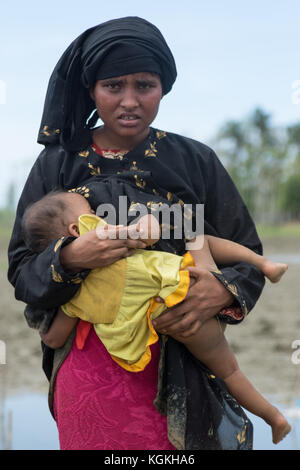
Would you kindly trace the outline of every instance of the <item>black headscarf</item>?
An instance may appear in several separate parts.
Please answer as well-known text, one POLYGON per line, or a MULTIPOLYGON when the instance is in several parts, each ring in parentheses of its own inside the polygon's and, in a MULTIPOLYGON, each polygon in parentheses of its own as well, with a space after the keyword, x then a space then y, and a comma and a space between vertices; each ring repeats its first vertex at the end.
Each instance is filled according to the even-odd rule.
POLYGON ((158 73, 161 79, 164 95, 170 91, 177 75, 175 62, 172 54, 164 38, 156 26, 145 20, 138 17, 127 17, 108 21, 87 30, 74 40, 61 57, 52 74, 49 81, 38 138, 38 143, 45 144, 61 143, 66 150, 74 151, 86 148, 90 142, 90 128, 94 126, 98 118, 95 108, 95 104, 89 95, 89 89, 99 77, 106 78, 122 75, 120 71, 124 74, 146 71, 158 73), (121 53, 124 57, 124 61, 120 61, 121 53))

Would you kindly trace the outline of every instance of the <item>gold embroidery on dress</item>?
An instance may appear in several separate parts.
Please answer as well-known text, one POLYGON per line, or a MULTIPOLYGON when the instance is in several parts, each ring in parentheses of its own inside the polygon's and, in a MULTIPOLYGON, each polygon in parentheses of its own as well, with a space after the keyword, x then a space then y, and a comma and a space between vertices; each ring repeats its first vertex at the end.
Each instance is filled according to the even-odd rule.
POLYGON ((162 139, 163 138, 167 136, 165 135, 167 135, 165 131, 162 131, 158 130, 157 132, 156 130, 156 135, 158 139, 162 139))
POLYGON ((159 196, 160 196, 159 192, 155 189, 151 190, 153 191, 154 195, 159 196))
POLYGON ((58 249, 61 245, 62 244, 65 237, 61 237, 57 242, 54 247, 54 252, 57 252, 58 249))
POLYGON ((242 431, 237 435, 237 439, 239 443, 241 443, 245 442, 246 438, 246 432, 247 426, 245 425, 242 431))
POLYGON ((247 316, 249 312, 247 307, 246 304, 245 300, 243 298, 242 304, 244 312, 244 316, 247 316))
POLYGON ((78 277, 79 278, 73 278, 71 281, 72 284, 78 284, 82 282, 82 279, 78 277))
POLYGON ((49 136, 53 135, 58 134, 60 133, 60 129, 50 129, 49 126, 44 126, 42 131, 44 135, 49 136))
POLYGON ((136 164, 136 161, 133 161, 133 164, 131 165, 130 170, 142 172, 143 174, 144 170, 138 168, 136 164))
POLYGON ((84 150, 79 152, 78 151, 78 155, 81 157, 85 157, 86 158, 89 154, 90 153, 89 150, 84 150))
POLYGON ((53 264, 51 265, 52 277, 53 281, 60 283, 64 282, 63 281, 63 280, 60 274, 56 272, 56 271, 53 264))
POLYGON ((130 166, 130 170, 138 170, 138 167, 136 165, 136 161, 133 161, 133 163, 131 167, 130 166))
POLYGON ((136 202, 132 201, 129 208, 128 212, 139 210, 140 206, 141 208, 141 203, 136 202))
POLYGON ((86 188, 86 186, 82 186, 84 187, 79 187, 68 190, 68 192, 76 193, 80 194, 85 197, 88 198, 89 196, 89 190, 90 192, 89 188, 86 188))
POLYGON ((96 176, 101 174, 101 170, 99 166, 95 167, 90 163, 88 163, 88 167, 90 168, 90 173, 92 176, 96 176))
POLYGON ((214 272, 218 274, 222 274, 221 270, 220 270, 216 268, 214 269, 210 269, 211 272, 214 272))
POLYGON ((165 204, 162 202, 149 201, 148 203, 147 201, 147 207, 154 211, 159 210, 159 207, 163 206, 165 204))
POLYGON ((237 288, 234 284, 228 284, 227 286, 230 291, 234 296, 238 297, 238 293, 237 288))
POLYGON ((157 156, 156 141, 152 142, 154 143, 150 143, 150 149, 146 149, 145 154, 146 157, 153 157, 157 156))
POLYGON ((173 195, 171 192, 168 192, 167 195, 167 199, 168 201, 172 201, 173 195))
POLYGON ((238 292, 237 287, 233 284, 227 283, 229 282, 225 279, 224 278, 224 282, 229 291, 236 297, 238 297, 238 292))
POLYGON ((142 179, 139 179, 137 175, 134 175, 135 183, 136 181, 136 186, 141 187, 139 188, 144 188, 146 185, 146 181, 142 179))

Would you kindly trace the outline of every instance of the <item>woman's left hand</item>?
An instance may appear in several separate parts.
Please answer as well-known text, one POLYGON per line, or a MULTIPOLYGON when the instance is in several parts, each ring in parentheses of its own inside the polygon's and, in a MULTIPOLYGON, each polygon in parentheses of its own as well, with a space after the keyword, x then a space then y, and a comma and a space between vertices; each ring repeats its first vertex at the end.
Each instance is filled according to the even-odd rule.
POLYGON ((186 297, 183 301, 175 306, 170 308, 165 311, 157 318, 153 321, 153 325, 156 330, 161 333, 176 337, 180 337, 187 338, 193 335, 200 329, 204 322, 217 314, 223 308, 233 303, 234 297, 212 273, 206 269, 194 267, 190 267, 186 269, 190 272, 191 277, 195 278, 196 282, 190 288, 186 297))

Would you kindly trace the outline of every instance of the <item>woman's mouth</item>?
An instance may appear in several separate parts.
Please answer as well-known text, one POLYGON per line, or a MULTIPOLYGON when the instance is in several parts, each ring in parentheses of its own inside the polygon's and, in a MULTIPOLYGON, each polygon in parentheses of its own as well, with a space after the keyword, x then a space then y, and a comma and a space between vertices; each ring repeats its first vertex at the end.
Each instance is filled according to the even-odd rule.
POLYGON ((125 113, 119 116, 119 122, 120 120, 123 125, 132 125, 132 126, 136 124, 139 119, 139 116, 134 114, 125 114, 125 113))

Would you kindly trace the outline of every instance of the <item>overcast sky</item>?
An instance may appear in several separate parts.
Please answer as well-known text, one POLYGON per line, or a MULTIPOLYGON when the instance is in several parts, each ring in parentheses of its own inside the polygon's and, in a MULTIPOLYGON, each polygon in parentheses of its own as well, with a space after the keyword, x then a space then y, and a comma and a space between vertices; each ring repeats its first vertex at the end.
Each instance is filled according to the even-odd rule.
POLYGON ((300 121, 300 45, 299 36, 300 0, 253 0, 249 1, 231 0, 141 0, 85 1, 53 0, 46 2, 28 0, 20 1, 2 2, 0 13, 0 126, 1 151, 0 170, 4 183, 0 187, 0 206, 4 204, 8 183, 13 179, 21 186, 29 169, 43 147, 36 142, 48 80, 56 63, 70 42, 86 29, 107 20, 124 16, 140 16, 154 23, 163 33, 175 57, 178 73, 178 77, 172 91, 162 101, 159 115, 154 123, 156 127, 190 136, 208 144, 222 123, 230 119, 244 119, 257 105, 271 113, 274 125, 286 125, 300 121))

